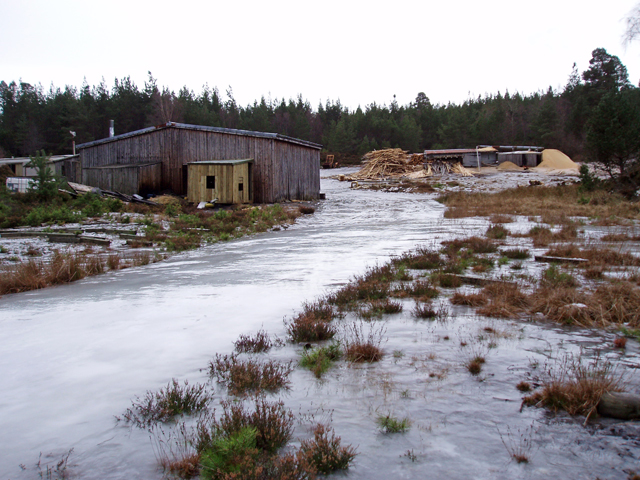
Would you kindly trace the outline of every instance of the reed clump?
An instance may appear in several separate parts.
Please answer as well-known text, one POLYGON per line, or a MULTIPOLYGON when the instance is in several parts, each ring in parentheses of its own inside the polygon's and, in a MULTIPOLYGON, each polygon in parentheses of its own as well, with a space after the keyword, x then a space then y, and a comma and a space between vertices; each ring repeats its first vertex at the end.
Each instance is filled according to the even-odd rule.
POLYGON ((102 273, 106 267, 103 258, 86 255, 82 253, 63 253, 56 251, 48 261, 41 259, 30 259, 7 268, 0 277, 0 295, 12 293, 16 293, 39 289, 49 286, 73 282, 91 275, 102 273))
POLYGON ((357 363, 362 362, 376 362, 383 358, 383 352, 381 346, 387 328, 383 325, 370 324, 366 332, 362 321, 348 324, 344 328, 343 343, 345 356, 349 361, 357 363))
POLYGON ((604 393, 622 391, 623 378, 616 371, 612 364, 598 355, 590 361, 586 361, 580 356, 567 355, 559 359, 556 363, 545 368, 540 380, 541 386, 536 392, 524 398, 525 405, 543 406, 554 411, 564 410, 571 415, 584 415, 588 418, 595 413, 598 404, 604 393))

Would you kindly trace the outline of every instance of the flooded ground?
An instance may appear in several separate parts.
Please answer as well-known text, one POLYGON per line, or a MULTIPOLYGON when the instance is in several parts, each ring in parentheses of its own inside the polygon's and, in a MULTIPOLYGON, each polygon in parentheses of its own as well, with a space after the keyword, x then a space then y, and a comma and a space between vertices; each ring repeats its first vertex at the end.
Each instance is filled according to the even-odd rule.
MULTIPOLYGON (((364 269, 417 245, 485 232, 488 223, 481 219, 444 220, 442 206, 430 195, 350 190, 348 182, 323 179, 322 188, 328 199, 318 204, 315 215, 302 218, 289 229, 213 245, 151 265, 92 277, 72 284, 0 298, 2 395, 0 399, 0 478, 35 478, 72 449, 68 470, 73 478, 162 478, 147 432, 116 422, 113 416, 122 414, 135 396, 165 386, 173 378, 206 383, 205 367, 216 353, 231 353, 236 337, 263 329, 284 338, 283 317, 293 315, 305 300, 311 300, 344 283, 364 269)), ((292 390, 279 396, 295 414, 311 412, 320 417, 332 417, 333 426, 344 442, 357 446, 358 456, 346 476, 355 479, 420 478, 625 478, 629 470, 640 469, 639 424, 602 419, 583 427, 583 419, 548 415, 543 409, 527 408, 520 411, 522 396, 514 385, 535 375, 549 359, 583 350, 586 357, 610 342, 612 336, 521 321, 493 320, 475 316, 470 308, 447 306, 451 314, 445 322, 416 321, 409 315, 414 302, 406 299, 403 313, 386 316, 385 358, 375 366, 340 363, 319 381, 309 371, 298 369, 292 374, 292 390), (410 418, 411 428, 404 434, 381 434, 375 421, 378 414, 410 418), (480 376, 471 376, 464 366, 470 354, 484 353, 487 361, 480 376), (525 448, 531 462, 519 465, 510 458, 510 450, 525 448)), ((604 352, 628 371, 629 391, 638 392, 637 369, 639 365, 637 343, 630 341, 624 354, 605 347, 604 352)), ((282 360, 299 359, 299 346, 288 345, 269 354, 282 360)), ((212 385, 217 403, 226 393, 216 385, 212 385)), ((297 427, 296 436, 309 436, 303 425, 297 427)))

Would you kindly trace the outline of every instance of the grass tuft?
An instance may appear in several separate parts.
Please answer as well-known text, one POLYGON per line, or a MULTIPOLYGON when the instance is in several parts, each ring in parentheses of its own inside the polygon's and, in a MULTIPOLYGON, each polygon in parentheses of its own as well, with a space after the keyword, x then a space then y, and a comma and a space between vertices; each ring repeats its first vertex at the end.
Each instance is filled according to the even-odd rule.
POLYGON ((300 365, 304 368, 311 370, 317 378, 320 378, 326 371, 330 369, 334 362, 342 356, 342 351, 339 343, 335 343, 323 347, 319 347, 309 350, 305 350, 300 361, 300 365))
POLYGON ((544 406, 554 411, 565 410, 571 415, 584 415, 588 418, 596 412, 596 408, 603 394, 609 392, 621 391, 622 381, 622 376, 617 374, 612 364, 598 355, 591 362, 584 362, 582 358, 571 355, 567 355, 557 361, 555 365, 548 367, 543 371, 540 390, 524 398, 524 403, 528 405, 544 406))
POLYGON ((410 419, 406 417, 400 419, 391 415, 390 413, 386 415, 378 415, 376 422, 380 428, 384 433, 403 433, 409 430, 411 423, 410 419))
POLYGON ((345 356, 350 362, 375 362, 380 360, 383 356, 383 352, 380 346, 383 340, 383 337, 386 332, 386 327, 383 325, 377 326, 374 324, 370 324, 367 333, 365 331, 363 322, 353 322, 345 326, 343 339, 345 356))

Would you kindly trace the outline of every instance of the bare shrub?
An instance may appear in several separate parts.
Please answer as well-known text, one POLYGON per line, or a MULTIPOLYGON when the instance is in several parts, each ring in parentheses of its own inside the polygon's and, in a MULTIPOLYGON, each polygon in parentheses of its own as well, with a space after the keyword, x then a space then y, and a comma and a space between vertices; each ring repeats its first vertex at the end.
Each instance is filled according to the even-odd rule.
POLYGON ((523 431, 516 429, 515 435, 507 425, 507 430, 506 441, 503 434, 498 430, 501 440, 511 458, 518 463, 529 463, 532 454, 533 446, 533 442, 532 438, 534 434, 533 425, 532 425, 523 431))
POLYGON ((223 411, 219 419, 208 419, 210 424, 206 424, 207 419, 201 420, 198 427, 199 434, 198 445, 198 451, 204 450, 211 442, 215 438, 220 435, 229 436, 240 431, 244 428, 251 427, 256 430, 256 447, 267 452, 275 452, 289 441, 293 432, 294 415, 285 408, 283 401, 270 402, 262 398, 256 398, 253 410, 248 410, 243 402, 221 401, 223 411))
POLYGON ((189 386, 187 380, 182 387, 176 379, 171 379, 166 388, 162 388, 156 392, 148 391, 143 398, 136 397, 131 408, 127 409, 123 415, 123 419, 141 428, 147 427, 159 422, 167 422, 177 415, 184 414, 188 415, 205 410, 211 397, 204 385, 197 384, 189 386))
POLYGON ((386 325, 368 324, 368 330, 366 333, 364 322, 353 322, 345 325, 344 330, 343 340, 345 356, 349 361, 356 362, 373 362, 378 361, 383 357, 383 352, 380 346, 382 344, 383 338, 386 332, 386 325))
POLYGON ((401 312, 403 309, 402 303, 389 299, 385 299, 383 300, 377 300, 370 302, 370 306, 374 309, 378 310, 386 314, 392 314, 401 312))
POLYGON ((302 214, 307 215, 312 214, 315 212, 315 208, 308 206, 301 205, 299 208, 299 212, 302 214))
POLYGON ((168 434, 165 433, 161 426, 155 425, 150 429, 152 445, 157 459, 164 471, 175 477, 184 479, 196 477, 200 471, 200 455, 196 450, 193 444, 191 432, 188 431, 185 423, 181 422, 177 428, 168 434))
POLYGON ((107 267, 111 270, 118 270, 120 267, 121 261, 122 259, 120 255, 116 253, 112 254, 110 254, 107 258, 107 267))
POLYGON ((437 313, 434 307, 432 302, 422 303, 416 301, 416 302, 412 311, 412 315, 416 318, 421 319, 436 319, 437 313))
POLYGON ((237 341, 234 342, 235 349, 237 353, 257 353, 266 352, 270 350, 274 344, 267 332, 261 329, 254 335, 240 335, 237 341))
POLYGON ((290 382, 288 377, 294 369, 293 362, 281 363, 270 359, 262 362, 252 359, 239 360, 237 354, 225 355, 217 354, 214 361, 209 362, 209 375, 216 378, 217 382, 227 387, 230 395, 243 396, 251 393, 272 392, 289 387, 290 382))
POLYGON ((336 435, 331 427, 321 424, 317 424, 314 430, 314 436, 313 440, 306 440, 301 442, 300 451, 315 468, 318 473, 327 474, 337 470, 343 470, 348 469, 356 454, 355 449, 351 446, 341 446, 341 438, 336 435))
POLYGON ((540 390, 525 398, 524 403, 528 405, 544 406, 554 411, 564 410, 573 415, 584 415, 588 418, 595 413, 603 393, 622 391, 622 375, 618 374, 610 362, 598 355, 589 362, 585 362, 581 356, 567 355, 558 360, 552 365, 545 366, 540 380, 541 384, 540 390))
POLYGON ((293 342, 311 342, 328 340, 334 337, 337 332, 335 325, 327 321, 310 314, 302 313, 292 320, 285 320, 285 326, 289 339, 293 342))

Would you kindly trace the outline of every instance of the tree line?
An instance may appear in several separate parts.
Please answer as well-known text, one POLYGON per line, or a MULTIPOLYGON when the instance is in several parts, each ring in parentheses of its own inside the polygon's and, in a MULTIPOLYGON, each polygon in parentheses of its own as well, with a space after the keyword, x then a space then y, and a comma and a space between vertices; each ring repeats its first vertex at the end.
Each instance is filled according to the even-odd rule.
MULTIPOLYGON (((139 87, 128 77, 115 81, 111 89, 103 80, 98 86, 90 86, 85 82, 81 87, 67 86, 63 89, 51 86, 47 92, 42 86, 21 82, 0 82, 0 156, 27 156, 43 149, 49 153, 71 154, 71 131, 77 132, 76 143, 82 143, 107 137, 110 119, 115 121, 116 135, 170 121, 193 124, 278 133, 323 144, 326 151, 359 156, 373 149, 397 147, 416 153, 426 149, 474 147, 478 145, 535 145, 561 149, 574 158, 596 156, 592 147, 605 136, 616 132, 607 123, 613 115, 620 122, 632 122, 640 133, 640 108, 639 89, 630 83, 626 68, 617 57, 600 48, 593 51, 588 69, 580 73, 574 65, 566 85, 561 91, 547 90, 526 95, 506 92, 471 98, 460 104, 432 104, 426 94, 421 92, 408 105, 399 105, 395 98, 388 104, 371 103, 363 108, 349 109, 338 101, 328 100, 315 109, 300 95, 294 99, 261 99, 245 106, 238 105, 230 87, 223 96, 217 89, 205 85, 198 94, 185 86, 177 93, 160 86, 150 73, 143 87, 139 87)), ((625 135, 625 156, 640 149, 631 132, 625 135)), ((611 145, 601 155, 611 155, 616 145, 611 145)))

